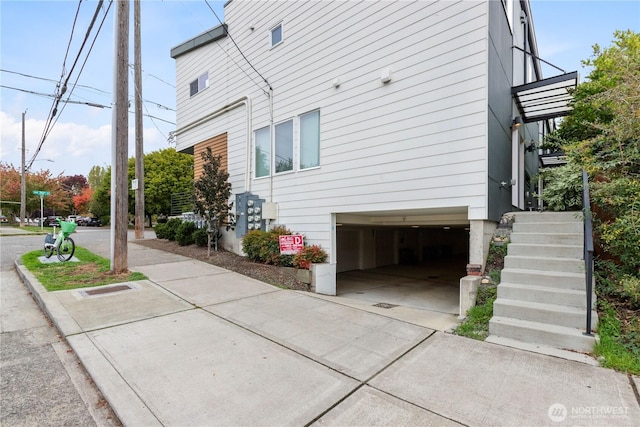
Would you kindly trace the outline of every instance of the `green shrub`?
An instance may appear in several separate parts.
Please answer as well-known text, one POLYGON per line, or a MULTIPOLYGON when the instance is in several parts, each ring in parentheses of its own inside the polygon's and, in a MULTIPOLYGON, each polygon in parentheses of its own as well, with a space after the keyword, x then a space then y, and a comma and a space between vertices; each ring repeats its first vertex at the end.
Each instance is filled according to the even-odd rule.
POLYGON ((166 235, 166 231, 167 227, 166 223, 159 223, 155 225, 154 230, 157 238, 162 239, 167 239, 166 235))
POLYGON ((202 247, 206 247, 208 243, 208 234, 206 230, 206 228, 199 228, 201 229, 196 229, 193 234, 193 237, 196 245, 202 247))
POLYGON ((312 263, 321 263, 325 262, 328 256, 326 252, 318 245, 313 245, 311 246, 305 246, 302 251, 294 255, 292 262, 294 267, 299 268, 306 269, 310 269, 312 263))
POLYGON ((259 230, 253 230, 248 232, 243 239, 242 245, 244 252, 250 260, 267 264, 272 264, 278 266, 293 266, 293 255, 280 255, 279 235, 292 235, 291 231, 282 226, 278 226, 271 230, 266 232, 259 230))
POLYGON ((165 238, 171 241, 175 241, 176 239, 176 234, 178 227, 182 224, 182 220, 178 218, 171 218, 166 222, 165 238))
POLYGON ((196 243, 193 235, 197 228, 194 222, 188 221, 183 221, 177 228, 175 235, 176 240, 180 246, 186 246, 196 243))

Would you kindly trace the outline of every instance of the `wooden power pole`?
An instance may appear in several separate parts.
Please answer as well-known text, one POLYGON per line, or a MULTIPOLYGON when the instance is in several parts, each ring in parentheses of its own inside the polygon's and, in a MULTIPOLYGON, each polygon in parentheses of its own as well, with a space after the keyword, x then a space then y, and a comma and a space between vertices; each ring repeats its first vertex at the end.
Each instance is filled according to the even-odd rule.
POLYGON ((144 201, 144 160, 143 137, 142 100, 141 54, 141 11, 140 0, 134 0, 134 74, 135 96, 135 176, 137 184, 135 188, 135 239, 144 239, 145 202, 144 201))
POLYGON ((111 190, 111 272, 115 274, 126 272, 128 268, 127 233, 128 229, 128 77, 129 53, 129 0, 117 0, 114 22, 115 54, 114 79, 114 105, 112 119, 112 155, 111 190))
POLYGON ((26 181, 25 158, 25 153, 26 149, 25 146, 26 142, 25 137, 25 117, 26 111, 22 113, 22 137, 21 170, 21 191, 20 214, 21 221, 20 223, 20 227, 24 227, 26 224, 25 216, 26 218, 26 181))

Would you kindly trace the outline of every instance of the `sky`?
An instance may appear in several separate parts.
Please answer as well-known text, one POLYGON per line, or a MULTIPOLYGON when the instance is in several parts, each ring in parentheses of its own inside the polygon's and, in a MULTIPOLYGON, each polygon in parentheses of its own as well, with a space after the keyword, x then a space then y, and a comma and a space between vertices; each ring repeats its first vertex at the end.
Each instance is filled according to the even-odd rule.
MULTIPOLYGON (((31 171, 47 169, 54 175, 87 175, 93 166, 107 166, 111 164, 111 141, 112 110, 84 104, 89 103, 108 107, 112 104, 114 51, 113 30, 114 6, 109 10, 93 46, 91 42, 110 2, 105 1, 95 26, 78 62, 74 64, 90 22, 98 4, 96 0, 39 1, 19 0, 0 0, 0 160, 21 167, 22 116, 25 112, 26 160, 28 164, 33 157, 42 138, 53 101, 51 97, 63 73, 70 76, 66 97, 81 104, 60 105, 54 123, 32 165, 31 171), (77 80, 77 86, 70 92, 71 84, 77 80), (78 9, 81 3, 74 28, 74 18, 78 9)), ((144 102, 144 120, 144 149, 146 153, 174 146, 168 141, 169 133, 175 129, 175 62, 170 56, 170 49, 220 23, 210 8, 224 21, 224 1, 184 0, 142 0, 142 90, 144 102)), ((540 57, 567 71, 579 71, 582 81, 589 73, 580 63, 592 55, 592 45, 610 46, 616 29, 640 32, 640 0, 572 1, 532 0, 531 4, 540 57)), ((134 116, 129 114, 129 158, 135 152, 134 116)), ((543 65, 544 78, 556 75, 559 71, 543 65)), ((133 91, 130 90, 131 106, 133 112, 133 91)), ((133 42, 129 62, 133 63, 133 42)), ((134 75, 129 75, 131 87, 134 75)))

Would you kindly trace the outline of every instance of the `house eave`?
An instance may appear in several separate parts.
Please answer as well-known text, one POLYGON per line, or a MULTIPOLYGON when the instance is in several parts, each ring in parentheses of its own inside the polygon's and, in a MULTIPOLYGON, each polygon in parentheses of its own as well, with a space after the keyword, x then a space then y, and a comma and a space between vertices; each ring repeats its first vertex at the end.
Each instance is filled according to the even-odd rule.
POLYGON ((170 52, 172 58, 176 59, 177 57, 197 49, 201 47, 226 37, 227 33, 227 24, 222 24, 207 31, 186 41, 179 45, 172 48, 170 52))

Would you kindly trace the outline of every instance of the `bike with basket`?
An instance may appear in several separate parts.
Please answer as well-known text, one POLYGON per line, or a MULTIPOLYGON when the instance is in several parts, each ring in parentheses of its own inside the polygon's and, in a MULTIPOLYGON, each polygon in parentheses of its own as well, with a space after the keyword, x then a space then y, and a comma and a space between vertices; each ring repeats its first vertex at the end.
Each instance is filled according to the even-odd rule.
POLYGON ((45 238, 44 249, 44 254, 47 259, 56 251, 59 261, 68 261, 72 258, 75 251, 75 242, 69 236, 75 231, 77 224, 74 222, 64 221, 59 219, 57 220, 60 225, 60 231, 56 235, 56 225, 53 226, 53 233, 48 233, 45 238))

